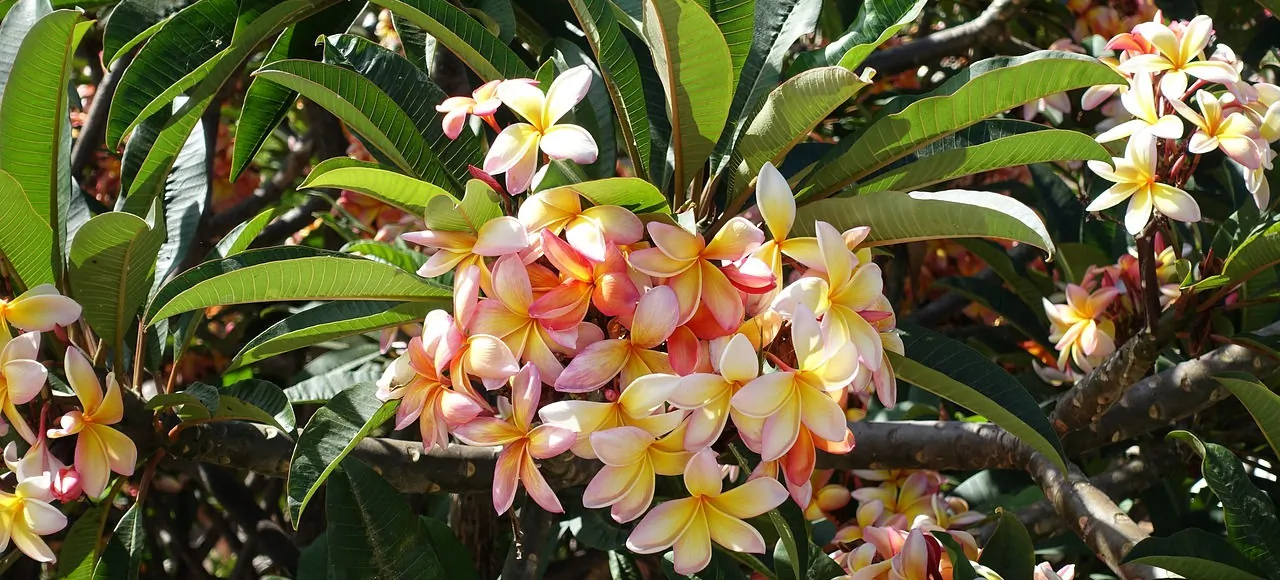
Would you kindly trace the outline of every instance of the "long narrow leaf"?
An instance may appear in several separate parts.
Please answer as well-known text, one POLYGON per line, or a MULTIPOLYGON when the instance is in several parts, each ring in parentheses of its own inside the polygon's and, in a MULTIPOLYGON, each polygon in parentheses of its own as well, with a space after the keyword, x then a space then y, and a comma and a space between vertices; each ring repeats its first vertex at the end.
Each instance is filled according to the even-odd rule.
POLYGON ((636 55, 630 49, 608 0, 568 0, 600 65, 600 70, 615 110, 619 112, 619 123, 625 145, 628 149, 639 177, 646 178, 650 162, 650 141, 648 113, 641 83, 639 66, 636 55))

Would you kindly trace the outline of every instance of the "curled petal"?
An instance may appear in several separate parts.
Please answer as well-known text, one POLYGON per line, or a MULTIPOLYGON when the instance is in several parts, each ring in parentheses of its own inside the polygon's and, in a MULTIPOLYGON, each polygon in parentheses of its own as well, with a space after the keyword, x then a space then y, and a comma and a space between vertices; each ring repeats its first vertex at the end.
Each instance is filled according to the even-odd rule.
POLYGON ((695 453, 686 466, 684 473, 684 480, 686 487, 693 496, 701 495, 714 497, 720 495, 722 487, 723 476, 720 466, 717 462, 715 452, 708 448, 695 453))
POLYGON ((631 350, 629 342, 618 339, 610 339, 592 343, 576 355, 556 380, 555 385, 557 391, 578 393, 593 391, 606 383, 620 372, 630 356, 631 350))
POLYGON ((697 498, 684 498, 665 502, 653 508, 640 522, 627 539, 626 545, 633 553, 650 554, 664 550, 673 545, 685 531, 698 512, 700 506, 697 498))
POLYGON ((591 164, 598 158, 598 147, 592 135, 580 126, 568 124, 561 124, 547 128, 543 133, 538 147, 552 159, 568 159, 579 164, 591 164))
POLYGON ((647 453, 654 440, 653 435, 646 431, 637 427, 629 426, 623 426, 615 428, 598 431, 591 434, 591 445, 597 456, 605 465, 619 467, 631 465, 645 459, 647 453))

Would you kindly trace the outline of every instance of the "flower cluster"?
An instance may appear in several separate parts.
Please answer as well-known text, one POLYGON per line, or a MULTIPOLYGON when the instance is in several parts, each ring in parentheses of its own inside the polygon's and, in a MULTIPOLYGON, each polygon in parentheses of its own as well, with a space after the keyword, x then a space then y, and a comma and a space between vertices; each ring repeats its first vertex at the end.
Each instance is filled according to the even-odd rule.
POLYGON ((1166 24, 1158 11, 1153 20, 1135 25, 1131 31, 1118 34, 1109 41, 1108 48, 1119 52, 1119 58, 1111 63, 1129 82, 1125 85, 1094 86, 1085 93, 1083 107, 1092 109, 1118 92, 1121 105, 1132 119, 1111 127, 1096 137, 1103 144, 1125 140, 1124 155, 1113 159, 1111 164, 1089 161, 1091 171, 1114 184, 1088 205, 1088 211, 1101 211, 1128 201, 1124 222, 1130 235, 1143 233, 1155 214, 1184 222, 1200 221, 1200 209, 1194 198, 1182 189, 1203 154, 1218 150, 1241 172, 1258 208, 1266 210, 1270 196, 1265 171, 1271 168, 1275 153, 1269 145, 1280 138, 1280 87, 1264 82, 1252 83, 1240 76, 1244 66, 1231 48, 1221 43, 1206 57, 1213 31, 1213 21, 1207 16, 1166 24))
POLYGON ((81 315, 81 305, 59 294, 52 285, 40 285, 9 301, 0 300, 0 410, 26 445, 25 453, 20 453, 18 443, 12 442, 4 449, 4 461, 12 478, 13 492, 0 492, 0 551, 12 540, 18 549, 39 562, 53 562, 56 556, 41 537, 62 530, 68 521, 61 511, 51 505, 52 501, 71 502, 85 495, 96 499, 104 493, 112 472, 131 476, 136 463, 136 447, 129 438, 110 426, 122 420, 123 404, 119 385, 110 374, 106 393, 87 358, 74 346, 67 348, 64 365, 67 381, 81 404, 58 419, 59 427, 45 430, 50 405, 46 397, 39 413, 39 430, 32 429, 22 409, 35 406, 48 380, 48 371, 40 361, 41 335, 75 323, 81 315), (50 453, 48 438, 77 437, 72 468, 50 453), (13 335, 10 327, 24 332, 13 335))
POLYGON ((712 541, 735 551, 764 552, 761 535, 742 521, 773 508, 791 496, 801 507, 811 504, 816 450, 846 453, 853 445, 845 408, 863 406, 873 394, 888 406, 896 399, 896 384, 886 351, 902 351, 894 314, 882 291, 881 271, 861 244, 868 234, 866 227, 844 232, 818 221, 815 238, 791 235, 797 209, 790 186, 772 165, 766 164, 756 182, 756 200, 764 227, 738 216, 707 236, 686 225, 686 216, 639 215, 621 206, 592 201, 589 187, 565 186, 536 190, 539 154, 586 163, 595 156, 595 143, 581 127, 558 122, 582 99, 593 77, 587 68, 561 73, 545 94, 530 80, 508 80, 483 86, 470 98, 451 98, 443 104, 446 131, 457 136, 472 115, 496 129, 497 101, 526 120, 498 130, 485 163, 486 172, 505 172, 509 194, 537 190, 506 204, 485 180, 471 180, 463 200, 426 216, 427 229, 402 236, 431 254, 418 274, 429 277, 453 275, 453 311, 432 311, 404 353, 388 368, 378 387, 382 400, 400 399, 396 428, 418 424, 424 447, 445 447, 452 437, 468 445, 502 447, 492 496, 499 513, 511 508, 520 484, 542 508, 560 513, 562 507, 537 464, 565 452, 605 464, 583 493, 586 508, 608 508, 619 523, 641 519, 628 543, 634 551, 648 553, 673 548, 676 570, 690 574, 708 565, 712 541), (727 492, 715 449, 736 440, 762 458, 746 482, 727 492), (683 476, 689 496, 652 507, 657 476, 683 476))

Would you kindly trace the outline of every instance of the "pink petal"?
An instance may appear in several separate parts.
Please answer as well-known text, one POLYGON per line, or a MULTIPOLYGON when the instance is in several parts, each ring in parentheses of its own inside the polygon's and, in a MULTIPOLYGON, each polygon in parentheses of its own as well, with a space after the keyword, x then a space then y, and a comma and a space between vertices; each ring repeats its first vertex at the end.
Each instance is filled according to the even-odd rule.
POLYGON ((487 447, 506 445, 515 441, 522 440, 525 434, 507 422, 493 417, 478 417, 467 423, 456 427, 454 433, 458 438, 469 445, 487 447))
POLYGON ((691 495, 717 496, 721 493, 723 476, 720 466, 717 462, 715 452, 708 448, 695 453, 686 467, 684 473, 684 482, 691 495))
POLYGON ((573 431, 548 425, 540 425, 529 432, 528 452, 533 458, 542 460, 557 456, 569 450, 576 441, 576 435, 573 431))
POLYGON ((680 306, 676 294, 671 288, 664 286, 656 286, 648 291, 640 298, 631 327, 631 342, 640 348, 652 348, 660 344, 670 336, 679 322, 680 306))
POLYGON ((683 534, 690 523, 698 514, 699 500, 695 498, 684 498, 664 502, 653 508, 638 524, 627 539, 626 545, 633 552, 643 554, 651 554, 667 549, 683 534))
POLYGON ((575 107, 586 95, 590 87, 593 75, 590 68, 585 65, 580 65, 567 70, 556 78, 547 89, 546 100, 541 119, 544 127, 549 127, 575 107))
POLYGON ((672 259, 684 261, 696 259, 703 251, 705 246, 701 238, 679 227, 658 221, 652 221, 647 225, 647 229, 656 247, 672 259))
POLYGON ((636 243, 643 238, 645 231, 643 223, 634 213, 619 206, 609 205, 600 205, 586 209, 581 215, 579 219, 595 222, 607 240, 615 244, 625 245, 636 243))
POLYGON ((793 447, 798 437, 801 426, 801 403, 797 400, 791 399, 789 403, 780 407, 777 412, 765 418, 762 436, 762 445, 761 456, 763 461, 771 461, 779 459, 793 447))
POLYGON ((684 272, 697 263, 694 259, 682 260, 677 260, 670 257, 657 247, 633 251, 627 256, 627 260, 633 268, 646 274, 660 278, 669 278, 684 272))
POLYGON ((764 234, 758 227, 739 215, 729 220, 706 246, 702 253, 702 257, 707 260, 716 260, 737 261, 758 247, 764 240, 764 234))
POLYGON ((595 432, 591 434, 591 445, 597 456, 605 465, 619 467, 631 465, 644 460, 650 447, 654 441, 654 436, 641 428, 629 426, 624 426, 595 432))
POLYGON ((7 362, 3 367, 3 378, 7 384, 8 396, 14 404, 26 404, 36 397, 47 381, 48 371, 44 366, 35 360, 20 359, 7 362))
POLYGON ((477 234, 477 240, 471 251, 477 255, 493 257, 516 253, 526 249, 529 245, 527 230, 515 217, 503 216, 491 220, 482 225, 477 234))
POLYGON ((556 390, 564 392, 579 393, 593 391, 606 383, 620 372, 630 356, 631 350, 628 341, 617 339, 608 339, 591 344, 577 354, 557 379, 555 383, 556 390))
POLYGON ((590 133, 580 126, 568 124, 563 124, 550 127, 545 130, 539 143, 539 147, 552 160, 567 159, 579 164, 587 164, 592 163, 598 158, 598 150, 596 142, 590 133))
POLYGON ((629 464, 624 467, 606 465, 598 471, 586 487, 582 497, 583 507, 590 509, 597 509, 612 505, 617 502, 633 488, 641 471, 641 466, 637 464, 629 464))
POLYGON ((495 510, 500 515, 506 512, 513 503, 519 481, 521 477, 521 460, 524 455, 524 442, 519 442, 500 453, 496 464, 493 483, 492 498, 495 510))

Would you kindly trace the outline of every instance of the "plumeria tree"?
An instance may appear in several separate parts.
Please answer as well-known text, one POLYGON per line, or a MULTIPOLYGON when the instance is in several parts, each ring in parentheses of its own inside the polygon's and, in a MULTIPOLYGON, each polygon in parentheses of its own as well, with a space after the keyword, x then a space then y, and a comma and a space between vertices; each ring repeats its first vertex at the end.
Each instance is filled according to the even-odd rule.
POLYGON ((1268 182, 1280 133, 1280 89, 1274 82, 1276 5, 1000 0, 976 7, 961 2, 772 0, 460 0, 160 0, 0 1, 0 411, 6 469, 0 481, 0 570, 20 578, 724 578, 895 579, 1272 578, 1280 560, 1274 503, 1280 399, 1275 393, 1278 238, 1268 182))

